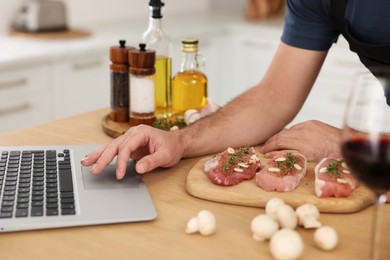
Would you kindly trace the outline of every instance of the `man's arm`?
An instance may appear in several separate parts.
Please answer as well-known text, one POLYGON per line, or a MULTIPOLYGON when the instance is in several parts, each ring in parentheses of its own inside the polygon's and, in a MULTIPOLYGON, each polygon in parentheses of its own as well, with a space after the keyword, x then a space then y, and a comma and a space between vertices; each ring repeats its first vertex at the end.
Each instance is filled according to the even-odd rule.
POLYGON ((189 157, 217 152, 222 150, 229 146, 235 147, 243 145, 253 145, 262 143, 286 126, 295 116, 299 111, 308 95, 317 77, 327 53, 326 51, 313 51, 296 48, 280 43, 270 66, 264 77, 259 84, 253 87, 239 96, 215 113, 204 119, 199 121, 192 126, 181 130, 181 135, 185 144, 184 157, 189 157))
POLYGON ((123 135, 90 154, 82 160, 82 164, 86 166, 93 165, 90 172, 95 174, 101 172, 117 155, 117 178, 120 179, 124 176, 128 159, 132 158, 137 160, 136 169, 139 173, 144 173, 159 167, 170 167, 174 165, 183 157, 193 157, 218 152, 229 146, 235 147, 245 145, 256 145, 264 142, 271 136, 279 131, 294 118, 303 104, 319 72, 327 53, 326 51, 313 51, 296 48, 280 43, 268 70, 260 83, 236 98, 220 110, 188 127, 179 130, 168 132, 149 127, 143 125, 131 128, 123 135))

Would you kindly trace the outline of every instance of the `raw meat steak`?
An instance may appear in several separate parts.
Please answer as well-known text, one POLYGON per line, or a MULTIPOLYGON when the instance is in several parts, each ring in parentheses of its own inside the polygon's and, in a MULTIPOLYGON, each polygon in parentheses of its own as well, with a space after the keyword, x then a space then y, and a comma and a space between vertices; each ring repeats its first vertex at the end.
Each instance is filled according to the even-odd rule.
POLYGON ((253 178, 256 173, 261 167, 260 161, 253 147, 241 147, 237 149, 230 148, 216 155, 205 163, 204 167, 204 171, 207 175, 211 182, 218 185, 226 186, 230 186, 235 185, 243 181, 253 178))
POLYGON ((294 151, 282 151, 275 156, 267 163, 263 169, 256 174, 256 182, 258 186, 267 191, 271 191, 286 192, 294 190, 299 184, 301 179, 305 176, 306 172, 306 159, 303 155, 298 152, 294 151))
POLYGON ((315 170, 315 192, 317 196, 322 198, 329 197, 347 197, 354 189, 358 187, 359 183, 354 177, 343 160, 344 159, 328 158, 324 158, 316 165, 315 170))

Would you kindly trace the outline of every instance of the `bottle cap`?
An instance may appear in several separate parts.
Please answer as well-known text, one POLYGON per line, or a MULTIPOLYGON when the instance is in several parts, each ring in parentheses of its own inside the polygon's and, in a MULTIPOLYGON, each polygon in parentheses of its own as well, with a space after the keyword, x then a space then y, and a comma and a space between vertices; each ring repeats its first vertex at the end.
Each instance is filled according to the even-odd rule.
POLYGON ((185 52, 197 52, 198 50, 198 39, 194 38, 187 38, 182 40, 182 51, 185 52))
POLYGON ((128 51, 136 48, 129 46, 125 46, 126 42, 125 40, 119 40, 119 46, 114 46, 110 48, 110 59, 112 63, 110 66, 111 69, 117 71, 127 71, 129 66, 128 57, 128 51))
POLYGON ((149 2, 149 6, 160 7, 164 6, 166 4, 160 0, 150 0, 149 2))
POLYGON ((138 76, 149 76, 154 74, 155 72, 155 51, 146 49, 146 44, 142 43, 139 44, 140 50, 136 49, 128 51, 128 56, 130 68, 129 69, 130 74, 138 76))
POLYGON ((162 12, 161 10, 162 8, 165 4, 160 0, 150 0, 149 5, 152 9, 152 18, 156 18, 158 19, 162 18, 162 12))

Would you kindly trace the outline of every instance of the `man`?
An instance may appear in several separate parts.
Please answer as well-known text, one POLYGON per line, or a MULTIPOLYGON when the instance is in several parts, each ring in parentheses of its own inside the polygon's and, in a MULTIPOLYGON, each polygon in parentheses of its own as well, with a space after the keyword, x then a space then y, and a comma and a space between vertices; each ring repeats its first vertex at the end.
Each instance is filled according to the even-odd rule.
POLYGON ((85 157, 82 161, 83 166, 93 165, 90 172, 96 174, 103 170, 117 154, 117 179, 124 178, 128 158, 137 159, 136 170, 141 174, 159 167, 172 167, 182 158, 198 156, 222 151, 228 147, 263 144, 263 152, 270 157, 274 151, 287 149, 301 151, 309 161, 317 161, 324 157, 340 157, 340 130, 318 121, 310 121, 295 125, 288 129, 283 129, 298 113, 309 93, 318 75, 328 50, 341 33, 350 44, 351 50, 357 52, 361 60, 367 67, 390 64, 390 34, 387 29, 390 24, 390 0, 287 0, 287 8, 285 26, 281 40, 274 57, 264 77, 259 84, 253 87, 213 114, 179 131, 167 132, 146 126, 132 127, 128 132, 85 157))

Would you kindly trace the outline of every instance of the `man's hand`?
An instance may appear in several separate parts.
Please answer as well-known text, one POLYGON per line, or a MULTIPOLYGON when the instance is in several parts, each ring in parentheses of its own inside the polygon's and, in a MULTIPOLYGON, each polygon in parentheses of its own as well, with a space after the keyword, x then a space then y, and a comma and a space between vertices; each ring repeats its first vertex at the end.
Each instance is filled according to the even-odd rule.
POLYGON ((127 165, 129 158, 137 160, 136 167, 136 172, 141 173, 148 172, 158 167, 171 167, 178 163, 183 154, 184 148, 178 135, 173 131, 169 132, 143 125, 130 128, 124 135, 119 137, 83 158, 81 162, 83 166, 92 166, 90 170, 92 174, 99 174, 117 155, 116 168, 116 173, 117 179, 122 179, 125 175, 127 165))
POLYGON ((317 162, 326 157, 335 157, 337 158, 342 157, 341 152, 341 130, 327 124, 314 120, 312 120, 297 124, 288 129, 283 130, 268 139, 263 146, 262 151, 266 157, 271 157, 279 150, 296 150, 305 155, 308 161, 317 162))

